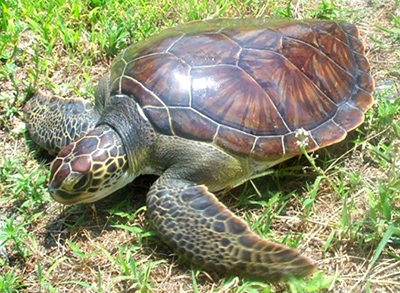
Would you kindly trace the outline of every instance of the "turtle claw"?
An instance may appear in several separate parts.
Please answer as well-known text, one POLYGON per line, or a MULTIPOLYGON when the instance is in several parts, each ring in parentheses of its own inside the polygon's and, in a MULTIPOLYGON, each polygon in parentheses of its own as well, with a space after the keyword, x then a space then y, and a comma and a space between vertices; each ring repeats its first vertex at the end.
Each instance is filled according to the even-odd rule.
POLYGON ((251 231, 247 223, 237 217, 222 204, 217 199, 205 186, 178 180, 160 178, 152 187, 148 194, 147 201, 148 215, 162 239, 176 252, 183 255, 191 261, 207 269, 230 275, 232 274, 264 281, 276 281, 291 275, 298 277, 304 277, 313 272, 314 266, 309 260, 292 249, 266 240, 251 231))

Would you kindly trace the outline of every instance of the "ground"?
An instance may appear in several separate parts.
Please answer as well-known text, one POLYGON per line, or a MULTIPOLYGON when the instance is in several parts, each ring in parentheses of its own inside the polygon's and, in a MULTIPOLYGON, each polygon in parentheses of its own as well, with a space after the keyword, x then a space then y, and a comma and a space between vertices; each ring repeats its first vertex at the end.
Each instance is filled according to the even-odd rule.
POLYGON ((287 1, 248 1, 244 4, 234 1, 199 1, 159 0, 147 3, 143 1, 72 0, 68 1, 1 1, 0 37, 0 166, 0 292, 388 292, 400 292, 400 126, 400 4, 399 0, 287 1), (346 19, 356 24, 364 41, 376 86, 374 105, 368 113, 364 124, 343 142, 305 157, 295 158, 274 168, 274 174, 249 182, 240 187, 220 194, 221 200, 238 215, 248 221, 253 229, 271 240, 293 246, 316 263, 318 271, 309 278, 276 284, 269 284, 225 277, 193 267, 173 253, 161 242, 145 218, 145 194, 154 177, 142 177, 119 192, 93 205, 62 206, 52 201, 45 189, 51 157, 33 145, 26 133, 22 110, 25 101, 36 91, 51 95, 93 98, 93 89, 101 75, 105 73, 115 55, 130 43, 138 41, 167 27, 191 20, 218 17, 276 17, 346 19))

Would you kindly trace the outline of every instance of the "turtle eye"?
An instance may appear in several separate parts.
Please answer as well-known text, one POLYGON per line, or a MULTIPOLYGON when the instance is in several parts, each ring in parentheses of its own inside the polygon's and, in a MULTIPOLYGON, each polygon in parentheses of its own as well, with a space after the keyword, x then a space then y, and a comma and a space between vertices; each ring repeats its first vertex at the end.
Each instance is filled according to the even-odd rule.
POLYGON ((75 189, 73 190, 79 190, 86 185, 87 185, 88 182, 90 177, 89 174, 82 174, 80 179, 75 183, 73 188, 75 189))

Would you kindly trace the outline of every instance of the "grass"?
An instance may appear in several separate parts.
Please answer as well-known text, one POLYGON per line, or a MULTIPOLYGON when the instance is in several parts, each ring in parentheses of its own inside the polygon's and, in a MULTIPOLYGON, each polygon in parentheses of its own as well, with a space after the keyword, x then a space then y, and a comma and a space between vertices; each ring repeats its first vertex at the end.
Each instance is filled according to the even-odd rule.
POLYGON ((274 292, 396 292, 400 290, 400 98, 400 45, 400 4, 399 0, 373 1, 255 1, 236 1, 162 0, 152 1, 70 0, 0 1, 0 144, 3 154, 0 159, 0 292, 274 292), (22 121, 22 106, 35 90, 64 97, 79 96, 92 98, 95 84, 117 53, 131 43, 139 41, 168 27, 192 20, 232 17, 281 17, 329 19, 342 18, 357 23, 367 47, 377 87, 374 106, 368 113, 364 124, 340 144, 307 156, 300 157, 280 165, 273 174, 247 183, 222 197, 223 202, 249 222, 253 229, 269 238, 297 248, 315 260, 319 271, 311 277, 303 280, 291 280, 282 284, 267 284, 223 277, 192 267, 184 260, 175 255, 159 241, 145 217, 144 198, 152 178, 141 178, 114 195, 96 204, 62 207, 52 201, 46 191, 45 183, 48 177, 48 158, 31 144, 22 121))

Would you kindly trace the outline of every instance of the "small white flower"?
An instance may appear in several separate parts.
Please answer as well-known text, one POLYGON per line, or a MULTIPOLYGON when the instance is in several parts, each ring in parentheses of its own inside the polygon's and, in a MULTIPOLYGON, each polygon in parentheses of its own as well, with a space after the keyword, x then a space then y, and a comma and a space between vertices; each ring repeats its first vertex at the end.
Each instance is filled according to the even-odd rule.
POLYGON ((296 131, 295 137, 297 138, 296 145, 300 147, 303 146, 303 147, 307 147, 309 143, 310 132, 304 129, 305 128, 301 128, 297 130, 296 131))

